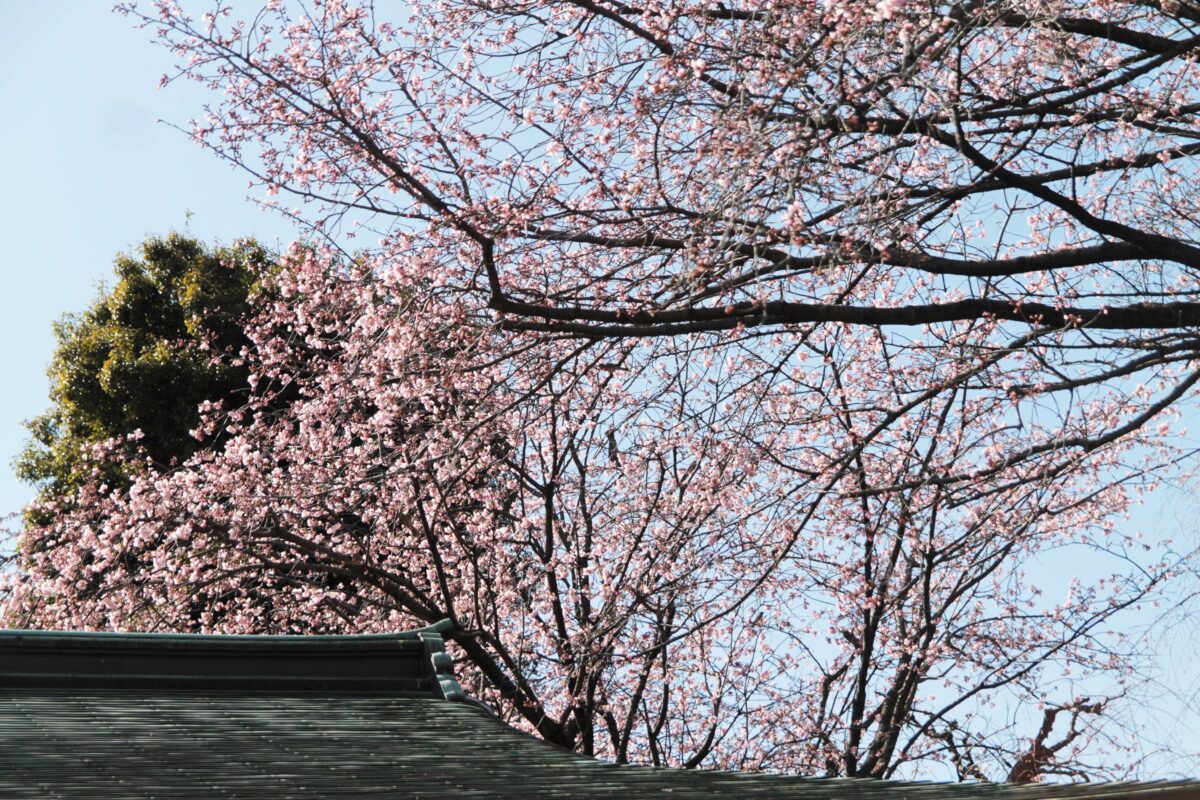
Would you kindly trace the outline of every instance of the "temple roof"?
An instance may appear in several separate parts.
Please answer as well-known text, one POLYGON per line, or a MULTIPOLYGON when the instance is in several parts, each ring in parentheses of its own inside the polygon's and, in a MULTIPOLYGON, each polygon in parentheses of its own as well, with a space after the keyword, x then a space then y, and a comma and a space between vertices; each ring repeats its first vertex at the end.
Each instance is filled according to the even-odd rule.
POLYGON ((450 671, 439 628, 383 636, 267 637, 68 633, 0 631, 0 798, 77 798, 453 798, 773 798, 803 800, 995 800, 1161 798, 1165 800, 1200 800, 1200 782, 1059 785, 1027 785, 902 783, 862 779, 822 779, 741 773, 620 766, 567 752, 513 729, 465 698, 450 671))

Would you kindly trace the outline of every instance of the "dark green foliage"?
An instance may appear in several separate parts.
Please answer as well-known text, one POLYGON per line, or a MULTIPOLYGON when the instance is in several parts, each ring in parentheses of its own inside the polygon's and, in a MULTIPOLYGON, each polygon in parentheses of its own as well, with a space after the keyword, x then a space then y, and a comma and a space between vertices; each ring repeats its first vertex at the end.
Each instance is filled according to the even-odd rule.
MULTIPOLYGON (((90 445, 141 430, 140 443, 155 469, 166 469, 189 458, 201 444, 189 433, 199 423, 198 405, 205 400, 238 405, 245 396, 248 376, 236 355, 246 343, 243 326, 262 266, 270 261, 270 254, 253 241, 241 241, 230 247, 209 248, 198 241, 173 233, 145 240, 138 258, 121 254, 115 261, 116 283, 110 291, 104 287, 86 312, 65 315, 54 327, 58 345, 49 369, 51 406, 46 413, 26 423, 33 437, 14 465, 19 477, 38 486, 43 499, 63 498, 79 487, 90 471, 80 454, 90 445)), ((109 481, 124 485, 130 477, 114 469, 109 481)))

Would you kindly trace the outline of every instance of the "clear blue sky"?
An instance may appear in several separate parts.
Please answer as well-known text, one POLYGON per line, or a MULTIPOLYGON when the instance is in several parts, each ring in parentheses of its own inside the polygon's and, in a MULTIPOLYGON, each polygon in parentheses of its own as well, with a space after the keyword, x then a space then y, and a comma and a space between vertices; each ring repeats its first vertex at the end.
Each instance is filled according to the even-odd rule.
MULTIPOLYGON (((127 20, 110 12, 111 0, 0 0, 0 154, 0 236, 4 284, 0 296, 0 361, 4 383, 0 396, 0 514, 16 513, 33 493, 13 477, 10 464, 26 438, 21 423, 46 407, 47 386, 44 370, 53 350, 52 323, 60 314, 85 308, 100 282, 109 278, 114 254, 133 249, 145 236, 179 229, 210 242, 251 235, 271 244, 289 241, 292 231, 284 221, 246 201, 248 179, 158 120, 184 124, 199 111, 204 95, 198 87, 178 85, 159 91, 158 77, 170 67, 168 53, 149 43, 151 32, 134 29, 127 20)), ((1159 742, 1182 742, 1193 751, 1200 750, 1200 719, 1193 700, 1200 687, 1200 671, 1192 667, 1200 657, 1200 624, 1183 617, 1173 634, 1158 639, 1160 677, 1177 686, 1191 686, 1192 710, 1162 694, 1143 707, 1159 742)), ((1156 534, 1165 531, 1193 541, 1197 504, 1184 493, 1159 492, 1128 524, 1156 534)), ((1162 771, 1200 773, 1200 764, 1160 763, 1162 771)))

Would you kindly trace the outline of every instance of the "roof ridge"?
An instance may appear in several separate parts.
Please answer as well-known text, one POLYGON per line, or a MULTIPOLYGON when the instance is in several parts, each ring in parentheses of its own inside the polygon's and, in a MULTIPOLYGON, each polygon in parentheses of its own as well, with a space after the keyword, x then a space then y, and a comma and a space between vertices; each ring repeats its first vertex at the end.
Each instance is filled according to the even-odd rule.
POLYGON ((452 622, 447 620, 416 630, 379 634, 299 635, 249 635, 80 631, 0 630, 0 682, 7 686, 37 687, 238 689, 339 692, 384 691, 460 700, 466 697, 454 677, 452 660, 446 650, 442 633, 453 629, 452 622))
POLYGON ((87 640, 94 639, 124 639, 140 641, 168 641, 172 640, 193 641, 201 640, 263 642, 322 642, 361 641, 418 640, 423 636, 448 633, 454 629, 454 623, 447 618, 424 627, 402 631, 382 633, 338 634, 253 634, 191 633, 148 631, 100 631, 82 630, 10 629, 0 629, 0 639, 11 637, 41 639, 87 640))

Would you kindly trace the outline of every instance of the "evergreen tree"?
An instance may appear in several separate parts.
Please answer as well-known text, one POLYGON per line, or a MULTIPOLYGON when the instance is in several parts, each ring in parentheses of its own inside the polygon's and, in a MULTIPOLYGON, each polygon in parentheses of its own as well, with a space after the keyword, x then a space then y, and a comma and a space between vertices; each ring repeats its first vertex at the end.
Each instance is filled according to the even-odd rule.
MULTIPOLYGON (((68 497, 87 477, 81 456, 85 447, 140 431, 137 442, 156 469, 166 469, 187 459, 201 445, 190 433, 199 420, 198 405, 206 400, 237 405, 246 392, 247 372, 237 355, 246 342, 242 326, 256 288, 254 269, 268 262, 271 255, 254 241, 241 240, 228 247, 208 247, 197 240, 173 232, 164 237, 150 237, 141 244, 139 255, 119 255, 115 261, 116 284, 104 288, 84 312, 66 315, 54 325, 58 345, 48 369, 51 407, 26 424, 33 436, 14 464, 17 476, 38 486, 42 499, 68 497)), ((128 466, 107 476, 112 482, 128 483, 128 466)))

